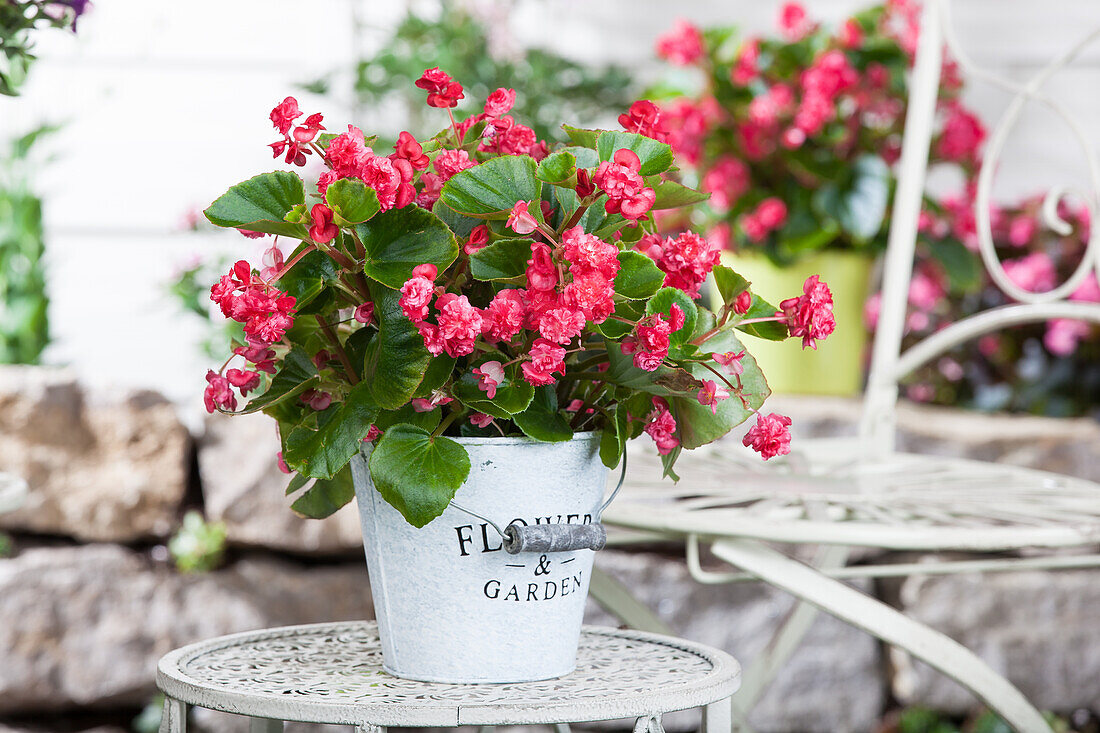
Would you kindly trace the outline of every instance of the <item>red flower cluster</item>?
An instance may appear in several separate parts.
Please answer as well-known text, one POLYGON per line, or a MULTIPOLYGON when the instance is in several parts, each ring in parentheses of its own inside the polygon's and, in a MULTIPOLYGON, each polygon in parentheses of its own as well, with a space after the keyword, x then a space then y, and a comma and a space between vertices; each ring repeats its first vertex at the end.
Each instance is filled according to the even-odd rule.
POLYGON ((243 260, 235 263, 228 274, 221 277, 211 290, 211 300, 218 304, 224 316, 244 324, 244 333, 253 339, 270 344, 280 340, 293 323, 295 299, 254 275, 249 264, 243 260))
POLYGON ((761 202, 754 211, 746 214, 740 219, 740 225, 746 236, 751 242, 761 242, 772 231, 781 227, 785 224, 787 217, 787 208, 785 203, 777 197, 771 197, 761 202))
POLYGON ((415 86, 428 92, 427 105, 438 108, 454 108, 460 100, 464 98, 463 86, 454 80, 447 74, 441 71, 438 66, 424 71, 421 77, 415 82, 415 86))
POLYGON ((693 232, 684 232, 675 238, 667 237, 663 239, 657 234, 646 235, 635 245, 635 249, 649 256, 665 274, 664 286, 678 288, 694 298, 699 298, 701 286, 713 268, 720 260, 720 249, 706 239, 693 232))
POLYGON ((306 155, 312 154, 307 144, 313 141, 319 131, 324 130, 322 114, 316 113, 308 116, 303 124, 291 130, 294 122, 303 114, 299 109, 297 100, 293 97, 286 97, 283 102, 273 108, 269 117, 277 131, 285 138, 269 145, 273 151, 273 157, 277 158, 285 153, 285 163, 305 166, 306 155))
POLYGON ((656 48, 658 56, 667 60, 676 65, 685 66, 693 64, 701 58, 704 53, 703 36, 697 27, 686 20, 680 19, 672 30, 657 39, 656 48))
POLYGON ((659 397, 653 397, 652 402, 654 408, 647 417, 644 431, 654 439, 659 455, 667 455, 680 445, 680 441, 676 435, 677 423, 670 410, 667 402, 659 397))
POLYGON ((808 347, 816 349, 816 340, 825 338, 832 333, 836 325, 833 313, 833 298, 828 286, 815 275, 804 281, 803 295, 780 302, 781 315, 789 330, 790 336, 802 338, 804 348, 808 347))
POLYGON ((627 131, 647 136, 662 142, 667 142, 669 134, 667 122, 663 120, 660 108, 650 100, 636 100, 630 107, 628 113, 621 114, 618 118, 619 124, 627 131))
POLYGON ((743 438, 743 445, 750 447, 761 454, 762 459, 767 460, 776 456, 789 454, 791 437, 789 430, 791 418, 775 413, 765 415, 757 413, 757 423, 749 429, 743 438))
POLYGON ((608 196, 604 209, 609 213, 620 213, 623 217, 633 220, 644 219, 656 200, 655 190, 645 187, 645 182, 639 172, 641 163, 636 153, 626 148, 615 151, 612 160, 600 163, 593 178, 594 184, 608 196))

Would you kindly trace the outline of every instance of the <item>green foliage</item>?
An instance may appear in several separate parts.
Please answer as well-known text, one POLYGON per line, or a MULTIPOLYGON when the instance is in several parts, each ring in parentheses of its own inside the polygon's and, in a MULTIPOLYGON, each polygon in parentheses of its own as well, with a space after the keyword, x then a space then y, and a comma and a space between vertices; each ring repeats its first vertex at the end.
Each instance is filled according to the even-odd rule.
POLYGON ((464 448, 451 439, 432 435, 422 428, 399 423, 386 431, 370 455, 370 471, 375 486, 386 501, 395 507, 414 527, 422 527, 441 514, 469 474, 470 460, 464 448))
POLYGON ((356 226, 355 230, 365 248, 364 271, 367 276, 392 288, 399 288, 411 276, 413 268, 424 263, 435 264, 441 271, 456 259, 459 251, 455 237, 445 223, 429 211, 416 207, 408 206, 401 209, 392 209, 356 226))
POLYGON ((131 730, 135 733, 159 733, 163 710, 164 698, 164 694, 156 694, 149 702, 131 722, 131 730))
MULTIPOLYGON (((400 103, 410 112, 411 122, 406 129, 423 129, 422 118, 430 112, 424 104, 424 93, 412 85, 425 69, 438 66, 464 85, 466 98, 459 107, 472 109, 498 87, 516 89, 517 99, 512 114, 534 129, 539 138, 551 141, 564 139, 560 126, 562 120, 591 120, 618 114, 632 102, 630 76, 620 67, 591 68, 542 49, 529 49, 518 55, 494 52, 487 26, 466 10, 443 2, 438 18, 428 19, 411 12, 398 26, 393 36, 372 57, 360 60, 356 69, 355 89, 363 106, 378 107, 400 103)), ((330 88, 327 78, 311 83, 312 91, 324 93, 330 88)), ((399 129, 389 131, 394 140, 399 129)))
MULTIPOLYGON (((0 163, 0 363, 35 364, 49 341, 48 302, 44 261, 45 245, 42 215, 42 202, 31 188, 31 173, 33 169, 29 156, 36 142, 56 128, 41 127, 12 141, 8 153, 0 163)), ((8 12, 0 8, 0 15, 8 12)), ((0 84, 4 76, 0 72, 0 84)))
POLYGON ((14 542, 10 535, 0 532, 0 559, 10 557, 14 554, 15 550, 14 542))
POLYGON ((199 573, 212 571, 221 565, 224 555, 226 539, 226 526, 220 522, 207 522, 200 512, 191 510, 185 514, 181 527, 168 543, 168 550, 178 570, 184 573, 199 573))
POLYGON ((39 30, 49 28, 70 28, 75 32, 77 19, 83 8, 79 11, 60 2, 51 3, 28 0, 4 0, 0 5, 0 94, 8 96, 18 96, 20 88, 25 81, 29 70, 36 58, 33 54, 33 37, 39 30))
POLYGON ((457 213, 468 216, 489 219, 505 219, 516 202, 538 200, 541 194, 541 182, 536 178, 537 165, 533 159, 527 156, 502 156, 460 172, 447 181, 442 190, 440 201, 457 213))
POLYGON ((295 207, 305 202, 304 182, 295 174, 284 170, 259 175, 232 187, 206 209, 205 216, 216 226, 237 228, 260 233, 281 235, 301 239, 307 238, 305 225, 288 222, 284 219, 295 207))

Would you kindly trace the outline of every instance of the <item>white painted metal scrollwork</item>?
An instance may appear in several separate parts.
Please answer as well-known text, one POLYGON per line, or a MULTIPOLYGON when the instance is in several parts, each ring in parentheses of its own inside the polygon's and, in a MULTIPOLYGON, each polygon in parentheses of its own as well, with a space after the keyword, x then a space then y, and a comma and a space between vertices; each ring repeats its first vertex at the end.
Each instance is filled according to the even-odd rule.
POLYGON ((586 627, 581 638, 576 672, 558 679, 514 684, 452 684, 407 680, 385 673, 377 625, 368 621, 283 628, 224 637, 183 648, 160 660, 157 684, 171 697, 192 704, 243 714, 317 722, 387 725, 487 725, 596 720, 623 717, 647 717, 668 711, 705 705, 729 696, 738 686, 740 670, 735 661, 724 653, 703 646, 651 634, 586 627))
POLYGON ((1095 223, 1100 206, 1100 162, 1084 127, 1067 108, 1041 91, 1053 75, 1076 59, 1086 47, 1100 38, 1100 29, 1094 29, 1024 84, 1011 81, 975 63, 957 39, 947 0, 927 0, 922 18, 921 40, 912 81, 903 152, 884 272, 882 311, 878 325, 867 394, 863 433, 881 452, 892 448, 893 416, 898 380, 939 355, 978 336, 1016 325, 1063 317, 1100 323, 1100 304, 1067 301, 1087 277, 1100 277, 1100 226, 1092 226, 1083 258, 1066 281, 1043 293, 1026 290, 1011 280, 997 255, 992 234, 991 210, 993 181, 1006 140, 1029 102, 1041 103, 1066 123, 1082 150, 1093 191, 1080 193, 1063 186, 1050 189, 1043 203, 1042 220, 1049 229, 1063 236, 1071 232, 1069 224, 1057 216, 1058 203, 1071 194, 1083 202, 1095 223), (992 280, 1015 304, 985 311, 950 325, 901 352, 901 347, 917 231, 917 223, 936 108, 941 52, 944 47, 970 77, 989 83, 1013 95, 1009 105, 991 135, 982 159, 975 204, 979 253, 992 280))

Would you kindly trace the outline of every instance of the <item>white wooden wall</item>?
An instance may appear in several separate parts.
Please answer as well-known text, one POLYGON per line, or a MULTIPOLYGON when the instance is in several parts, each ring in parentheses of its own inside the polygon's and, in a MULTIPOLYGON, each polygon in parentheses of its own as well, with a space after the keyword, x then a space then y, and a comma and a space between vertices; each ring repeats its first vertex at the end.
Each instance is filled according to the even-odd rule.
MULTIPOLYGON (((258 245, 235 235, 183 235, 176 230, 186 209, 202 207, 232 183, 274 166, 265 144, 274 140, 266 112, 298 82, 350 64, 359 51, 368 51, 403 9, 403 3, 375 0, 194 0, 98 0, 75 38, 58 32, 40 35, 40 61, 21 99, 0 98, 0 138, 45 121, 64 122, 64 129, 48 147, 57 159, 41 168, 38 188, 46 195, 52 327, 56 341, 48 353, 50 362, 73 364, 90 382, 157 388, 194 410, 200 403, 205 361, 194 348, 199 326, 181 314, 163 292, 176 264, 192 255, 226 251, 256 258, 258 245)), ((518 44, 548 46, 585 61, 619 61, 651 79, 656 71, 651 52, 655 38, 681 16, 702 24, 734 23, 753 33, 771 28, 779 1, 658 0, 525 0, 514 3, 510 26, 501 36, 518 44)), ((1015 74, 1027 74, 1083 28, 1100 23, 1099 0, 959 0, 955 17, 965 43, 979 60, 1015 74)), ((1006 156, 1001 191, 1015 196, 1047 185, 1084 180, 1079 154, 1041 112, 1029 115, 1015 138, 1017 154, 1006 156)), ((1087 119, 1100 120, 1100 43, 1081 64, 1057 78, 1051 91, 1087 119)), ((811 15, 833 21, 866 4, 859 0, 807 0, 811 15)), ((319 100, 297 93, 305 110, 322 110, 333 125, 348 119, 348 98, 319 100)), ((993 90, 975 87, 969 99, 991 120, 1005 103, 993 90)))

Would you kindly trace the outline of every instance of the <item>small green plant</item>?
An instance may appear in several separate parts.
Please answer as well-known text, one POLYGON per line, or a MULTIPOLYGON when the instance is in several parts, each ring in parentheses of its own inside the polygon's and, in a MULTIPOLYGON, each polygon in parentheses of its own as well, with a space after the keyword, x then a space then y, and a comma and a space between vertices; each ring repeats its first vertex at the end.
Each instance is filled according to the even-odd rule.
POLYGON ((85 11, 89 0, 4 0, 0 5, 0 95, 17 96, 35 57, 32 53, 34 30, 46 28, 71 28, 75 33, 77 20, 85 11))
POLYGON ((43 262, 45 247, 41 199, 32 191, 30 154, 37 140, 57 128, 43 126, 12 141, 7 154, 0 162, 0 363, 36 364, 49 339, 45 274, 43 262))
POLYGON ((178 570, 185 573, 199 573, 213 571, 223 562, 226 538, 226 526, 220 522, 207 522, 199 511, 190 511, 185 514, 181 528, 169 543, 168 548, 178 570))
MULTIPOLYGON (((566 139, 560 127, 562 120, 595 120, 614 117, 632 101, 630 76, 621 67, 590 68, 542 49, 528 49, 517 55, 494 55, 492 38, 486 24, 467 11, 444 3, 437 19, 427 19, 414 13, 407 15, 384 46, 372 57, 358 61, 354 89, 363 105, 402 102, 410 117, 406 129, 422 129, 430 123, 423 116, 423 94, 413 85, 426 68, 439 67, 462 81, 468 99, 485 99, 497 88, 515 88, 517 95, 512 114, 529 125, 540 139, 562 142, 566 139)), ((308 90, 322 94, 328 90, 328 80, 321 79, 306 86, 308 90)), ((399 129, 388 131, 391 138, 377 148, 391 147, 399 129)))
POLYGON ((0 559, 6 558, 12 556, 14 553, 14 543, 10 535, 0 532, 0 559))
POLYGON ((150 701, 134 719, 131 724, 131 730, 135 733, 157 733, 160 729, 164 700, 164 694, 157 694, 150 701))

